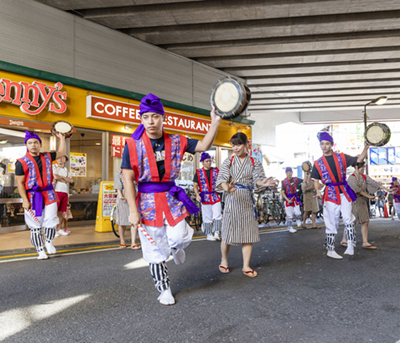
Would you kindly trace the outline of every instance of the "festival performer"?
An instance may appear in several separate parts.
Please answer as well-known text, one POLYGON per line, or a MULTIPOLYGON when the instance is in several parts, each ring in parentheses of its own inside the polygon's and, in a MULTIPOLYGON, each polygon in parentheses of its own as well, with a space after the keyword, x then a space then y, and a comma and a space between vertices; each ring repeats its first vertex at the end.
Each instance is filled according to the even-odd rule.
POLYGON ((313 178, 318 198, 323 198, 323 202, 324 206, 323 211, 324 220, 326 228, 326 240, 327 256, 336 259, 344 258, 335 252, 335 237, 339 225, 340 215, 341 213, 345 227, 348 244, 345 254, 349 255, 353 255, 356 242, 355 237, 354 224, 355 218, 352 212, 351 202, 356 200, 356 195, 346 181, 346 170, 349 165, 353 166, 359 162, 363 162, 367 155, 368 149, 368 145, 365 143, 363 151, 359 157, 354 157, 332 151, 333 143, 333 138, 328 132, 321 132, 318 137, 323 156, 314 162, 311 178, 313 178), (319 180, 326 185, 325 191, 322 197, 319 187, 319 180))
POLYGON ((400 220, 400 188, 398 178, 394 177, 392 177, 392 180, 390 190, 394 192, 393 199, 394 197, 394 206, 395 214, 397 214, 397 215, 400 220))
POLYGON ((227 194, 226 196, 222 227, 221 258, 219 269, 221 273, 229 273, 228 260, 228 255, 231 245, 237 245, 242 244, 243 265, 242 270, 243 274, 252 278, 258 275, 250 266, 250 261, 254 242, 260 241, 257 217, 257 212, 253 195, 253 189, 259 190, 268 187, 276 187, 278 180, 271 178, 266 178, 260 161, 251 157, 247 153, 247 147, 248 141, 247 136, 243 133, 236 133, 230 140, 234 154, 231 158, 227 158, 222 165, 218 177, 216 185, 217 189, 223 189, 227 194))
POLYGON ((52 243, 56 233, 56 228, 59 221, 57 214, 57 197, 52 185, 53 177, 52 162, 64 156, 66 148, 65 137, 61 134, 56 134, 60 141, 59 147, 57 152, 52 152, 40 153, 42 142, 40 138, 37 134, 25 130, 25 143, 27 150, 26 155, 17 160, 15 172, 18 190, 23 200, 24 216, 26 224, 30 230, 30 236, 31 242, 38 252, 38 259, 47 259, 48 257, 43 247, 45 244, 48 254, 55 254, 56 250, 52 243), (46 241, 44 242, 42 226, 44 230, 46 241))
POLYGON ((175 263, 180 264, 185 261, 185 249, 191 242, 193 230, 184 220, 188 213, 196 213, 200 210, 190 199, 182 188, 176 186, 175 181, 179 176, 181 162, 185 152, 191 153, 207 151, 211 146, 217 133, 221 118, 216 115, 214 109, 211 112, 211 125, 203 140, 189 139, 179 134, 168 134, 163 131, 164 109, 160 99, 154 95, 150 93, 141 100, 140 107, 141 124, 127 141, 123 156, 122 165, 125 190, 125 196, 128 202, 130 214, 129 220, 139 232, 144 259, 149 263, 150 271, 157 290, 161 293, 158 299, 162 305, 174 305, 175 300, 172 294, 166 261, 172 252, 175 263), (138 192, 137 197, 133 181, 138 183, 138 192))
POLYGON ((311 212, 312 222, 312 229, 320 229, 316 225, 316 214, 319 210, 318 200, 315 196, 315 186, 313 181, 310 176, 312 174, 309 172, 307 172, 303 181, 301 185, 303 193, 304 209, 304 213, 302 229, 306 229, 307 228, 305 224, 307 217, 311 212))
POLYGON ((299 198, 298 199, 297 190, 299 186, 303 180, 296 177, 292 177, 293 172, 291 167, 287 167, 285 171, 287 176, 282 182, 281 188, 281 192, 285 200, 285 209, 287 221, 288 229, 290 233, 294 233, 298 231, 293 228, 293 217, 296 219, 297 226, 301 226, 301 213, 300 206, 302 205, 299 198))
POLYGON ((211 165, 212 161, 211 157, 208 153, 204 152, 201 155, 200 161, 203 165, 203 168, 197 169, 193 180, 194 184, 194 191, 196 195, 196 200, 202 204, 202 230, 207 236, 207 240, 213 241, 220 240, 219 234, 221 230, 221 221, 222 217, 221 208, 221 200, 219 196, 215 191, 215 187, 219 171, 218 168, 212 168, 211 165), (200 193, 198 192, 200 187, 200 193))
MULTIPOLYGON (((361 162, 356 164, 354 173, 349 176, 348 180, 348 184, 356 194, 357 198, 352 204, 352 212, 356 219, 356 223, 361 223, 361 231, 363 243, 362 244, 362 248, 369 249, 376 249, 376 247, 368 242, 368 235, 369 215, 368 200, 376 197, 368 193, 374 194, 380 189, 384 190, 388 192, 391 191, 367 175, 364 175, 365 167, 365 163, 361 162)), ((341 245, 348 247, 346 233, 343 231, 343 238, 341 242, 341 245)))

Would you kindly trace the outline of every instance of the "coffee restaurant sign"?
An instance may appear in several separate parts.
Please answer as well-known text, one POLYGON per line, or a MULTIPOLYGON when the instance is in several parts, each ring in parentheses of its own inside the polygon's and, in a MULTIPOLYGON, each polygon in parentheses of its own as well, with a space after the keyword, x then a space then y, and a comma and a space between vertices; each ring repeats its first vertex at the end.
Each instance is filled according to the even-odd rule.
POLYGON ((66 111, 67 107, 64 101, 67 99, 67 92, 62 92, 63 84, 58 82, 53 86, 41 82, 35 81, 31 84, 22 81, 18 82, 13 81, 4 78, 0 78, 0 102, 6 102, 20 107, 20 110, 24 113, 30 115, 38 115, 46 108, 51 112, 59 113, 60 114, 66 111))
MULTIPOLYGON (((87 113, 86 117, 103 119, 121 122, 127 124, 131 123, 134 124, 140 124, 139 105, 112 100, 89 95, 87 99, 86 109, 87 113)), ((165 119, 163 124, 164 128, 172 130, 205 135, 208 131, 211 124, 211 120, 194 117, 171 112, 165 112, 165 119)))

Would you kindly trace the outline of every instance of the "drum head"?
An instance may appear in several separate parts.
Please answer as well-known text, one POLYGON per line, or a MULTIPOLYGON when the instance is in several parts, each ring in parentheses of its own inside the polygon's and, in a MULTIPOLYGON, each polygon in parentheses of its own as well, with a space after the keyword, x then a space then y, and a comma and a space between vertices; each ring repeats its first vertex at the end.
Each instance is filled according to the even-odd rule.
POLYGON ((53 123, 52 126, 51 132, 54 134, 55 133, 60 133, 64 135, 67 138, 71 136, 74 128, 73 125, 66 121, 57 121, 53 123))
POLYGON ((308 161, 306 161, 302 163, 302 168, 304 172, 311 172, 312 166, 312 164, 308 161))
POLYGON ((223 118, 228 119, 236 117, 240 115, 246 108, 250 100, 250 90, 241 83, 235 79, 230 77, 228 77, 219 80, 214 86, 212 91, 210 100, 211 104, 215 109, 216 114, 223 118))
POLYGON ((391 134, 389 127, 385 124, 381 123, 374 122, 376 123, 371 123, 366 129, 365 134, 365 138, 368 144, 372 146, 383 146, 389 142, 391 134))

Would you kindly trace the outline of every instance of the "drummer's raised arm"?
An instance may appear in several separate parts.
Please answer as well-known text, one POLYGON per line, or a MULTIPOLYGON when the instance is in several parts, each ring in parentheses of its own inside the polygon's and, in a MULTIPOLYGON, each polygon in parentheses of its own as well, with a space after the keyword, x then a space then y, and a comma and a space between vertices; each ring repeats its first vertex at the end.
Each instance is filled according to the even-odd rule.
POLYGON ((206 151, 210 149, 214 141, 220 124, 221 118, 222 117, 217 116, 215 112, 215 108, 213 108, 210 114, 211 118, 211 124, 209 129, 203 140, 198 142, 195 149, 195 152, 202 152, 206 151))
POLYGON ((367 156, 369 147, 369 146, 365 141, 364 146, 364 148, 362 152, 358 158, 357 161, 357 163, 360 163, 364 161, 367 156))
POLYGON ((65 136, 59 133, 54 134, 60 139, 59 147, 57 151, 56 159, 58 159, 66 155, 66 145, 65 136))

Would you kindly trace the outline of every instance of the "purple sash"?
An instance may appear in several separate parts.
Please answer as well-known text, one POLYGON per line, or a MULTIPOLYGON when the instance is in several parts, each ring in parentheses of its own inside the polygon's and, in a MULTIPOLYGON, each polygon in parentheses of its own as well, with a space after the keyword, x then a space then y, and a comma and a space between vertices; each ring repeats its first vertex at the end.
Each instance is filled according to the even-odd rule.
POLYGON ((41 217, 44 204, 44 199, 42 193, 44 191, 54 190, 53 185, 49 185, 44 188, 40 189, 39 185, 35 186, 31 189, 27 190, 27 192, 32 192, 31 197, 32 195, 32 208, 35 212, 35 216, 37 217, 41 217))
POLYGON ((395 194, 393 195, 394 199, 400 200, 400 195, 395 194))
POLYGON ((297 195, 298 194, 294 194, 288 193, 286 195, 289 199, 290 200, 294 197, 298 203, 300 207, 301 205, 302 207, 302 204, 300 200, 297 195))
POLYGON ((346 190, 348 193, 350 197, 351 201, 355 201, 357 198, 356 194, 355 193, 352 188, 351 188, 346 180, 345 181, 338 183, 330 183, 325 185, 328 186, 337 186, 344 185, 346 190))
POLYGON ((186 194, 184 189, 180 187, 176 186, 174 181, 170 181, 168 182, 144 182, 138 183, 138 192, 143 193, 156 193, 169 192, 170 195, 174 197, 178 200, 182 202, 188 211, 192 214, 198 213, 200 210, 191 200, 186 194))

